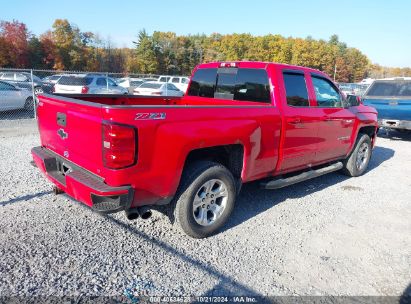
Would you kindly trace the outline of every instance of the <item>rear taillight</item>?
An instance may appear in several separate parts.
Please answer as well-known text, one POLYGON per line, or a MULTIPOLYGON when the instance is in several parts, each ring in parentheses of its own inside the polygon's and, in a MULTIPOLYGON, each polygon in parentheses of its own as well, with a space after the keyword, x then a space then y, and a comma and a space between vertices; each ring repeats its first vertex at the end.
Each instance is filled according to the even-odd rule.
POLYGON ((118 169, 130 166, 135 164, 136 160, 137 136, 136 129, 130 126, 118 125, 117 124, 103 123, 103 162, 105 167, 112 169, 118 169))
POLYGON ((81 89, 81 93, 84 94, 88 93, 89 89, 89 87, 87 86, 83 86, 81 89))

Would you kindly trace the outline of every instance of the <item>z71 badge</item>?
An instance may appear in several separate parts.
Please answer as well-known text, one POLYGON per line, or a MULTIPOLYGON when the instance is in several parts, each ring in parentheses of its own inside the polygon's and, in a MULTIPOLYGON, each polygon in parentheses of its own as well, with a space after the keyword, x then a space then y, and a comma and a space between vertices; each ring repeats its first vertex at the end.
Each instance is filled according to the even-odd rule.
POLYGON ((161 120, 166 118, 166 113, 137 113, 135 117, 135 120, 161 120))

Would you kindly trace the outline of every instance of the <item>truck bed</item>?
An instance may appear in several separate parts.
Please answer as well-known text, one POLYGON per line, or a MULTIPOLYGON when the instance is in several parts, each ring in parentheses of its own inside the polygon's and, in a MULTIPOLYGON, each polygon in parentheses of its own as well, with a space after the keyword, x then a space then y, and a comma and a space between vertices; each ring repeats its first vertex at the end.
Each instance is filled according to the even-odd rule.
POLYGON ((228 106, 239 105, 243 106, 258 105, 254 102, 248 102, 240 101, 242 102, 227 100, 222 101, 222 100, 217 101, 212 98, 199 98, 194 96, 184 97, 178 97, 172 96, 168 97, 158 96, 140 96, 136 95, 94 94, 58 94, 50 95, 44 94, 45 97, 52 99, 57 97, 60 100, 65 100, 66 102, 81 103, 89 102, 109 106, 191 106, 199 105, 210 106, 220 106, 224 105, 228 106))

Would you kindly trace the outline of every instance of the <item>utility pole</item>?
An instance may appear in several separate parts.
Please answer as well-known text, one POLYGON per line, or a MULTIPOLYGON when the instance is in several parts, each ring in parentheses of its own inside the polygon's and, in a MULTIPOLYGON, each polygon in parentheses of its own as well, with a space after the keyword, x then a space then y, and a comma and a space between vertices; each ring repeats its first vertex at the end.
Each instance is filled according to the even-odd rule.
POLYGON ((33 73, 33 69, 30 70, 31 80, 32 92, 33 104, 34 118, 37 119, 36 106, 36 100, 37 96, 35 95, 34 84, 33 73))
POLYGON ((334 82, 335 82, 337 70, 337 65, 335 62, 334 74, 333 78, 334 82))

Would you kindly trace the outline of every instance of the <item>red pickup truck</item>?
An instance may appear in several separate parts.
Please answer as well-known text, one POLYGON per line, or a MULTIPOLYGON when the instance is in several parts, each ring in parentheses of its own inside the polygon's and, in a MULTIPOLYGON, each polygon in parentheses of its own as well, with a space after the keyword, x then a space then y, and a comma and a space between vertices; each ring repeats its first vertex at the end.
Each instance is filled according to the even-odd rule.
POLYGON ((358 176, 364 173, 369 162, 376 137, 377 113, 374 108, 365 106, 358 100, 345 98, 327 75, 317 70, 289 65, 261 62, 218 62, 199 65, 195 68, 186 94, 181 98, 140 96, 76 95, 40 95, 37 108, 38 124, 42 145, 31 150, 37 166, 55 186, 56 192, 63 192, 99 212, 107 213, 125 210, 128 219, 149 218, 152 208, 168 204, 172 221, 178 224, 190 236, 200 238, 210 236, 225 223, 234 207, 235 200, 243 183, 261 179, 262 188, 276 189, 334 171, 340 170, 351 176, 358 176))

